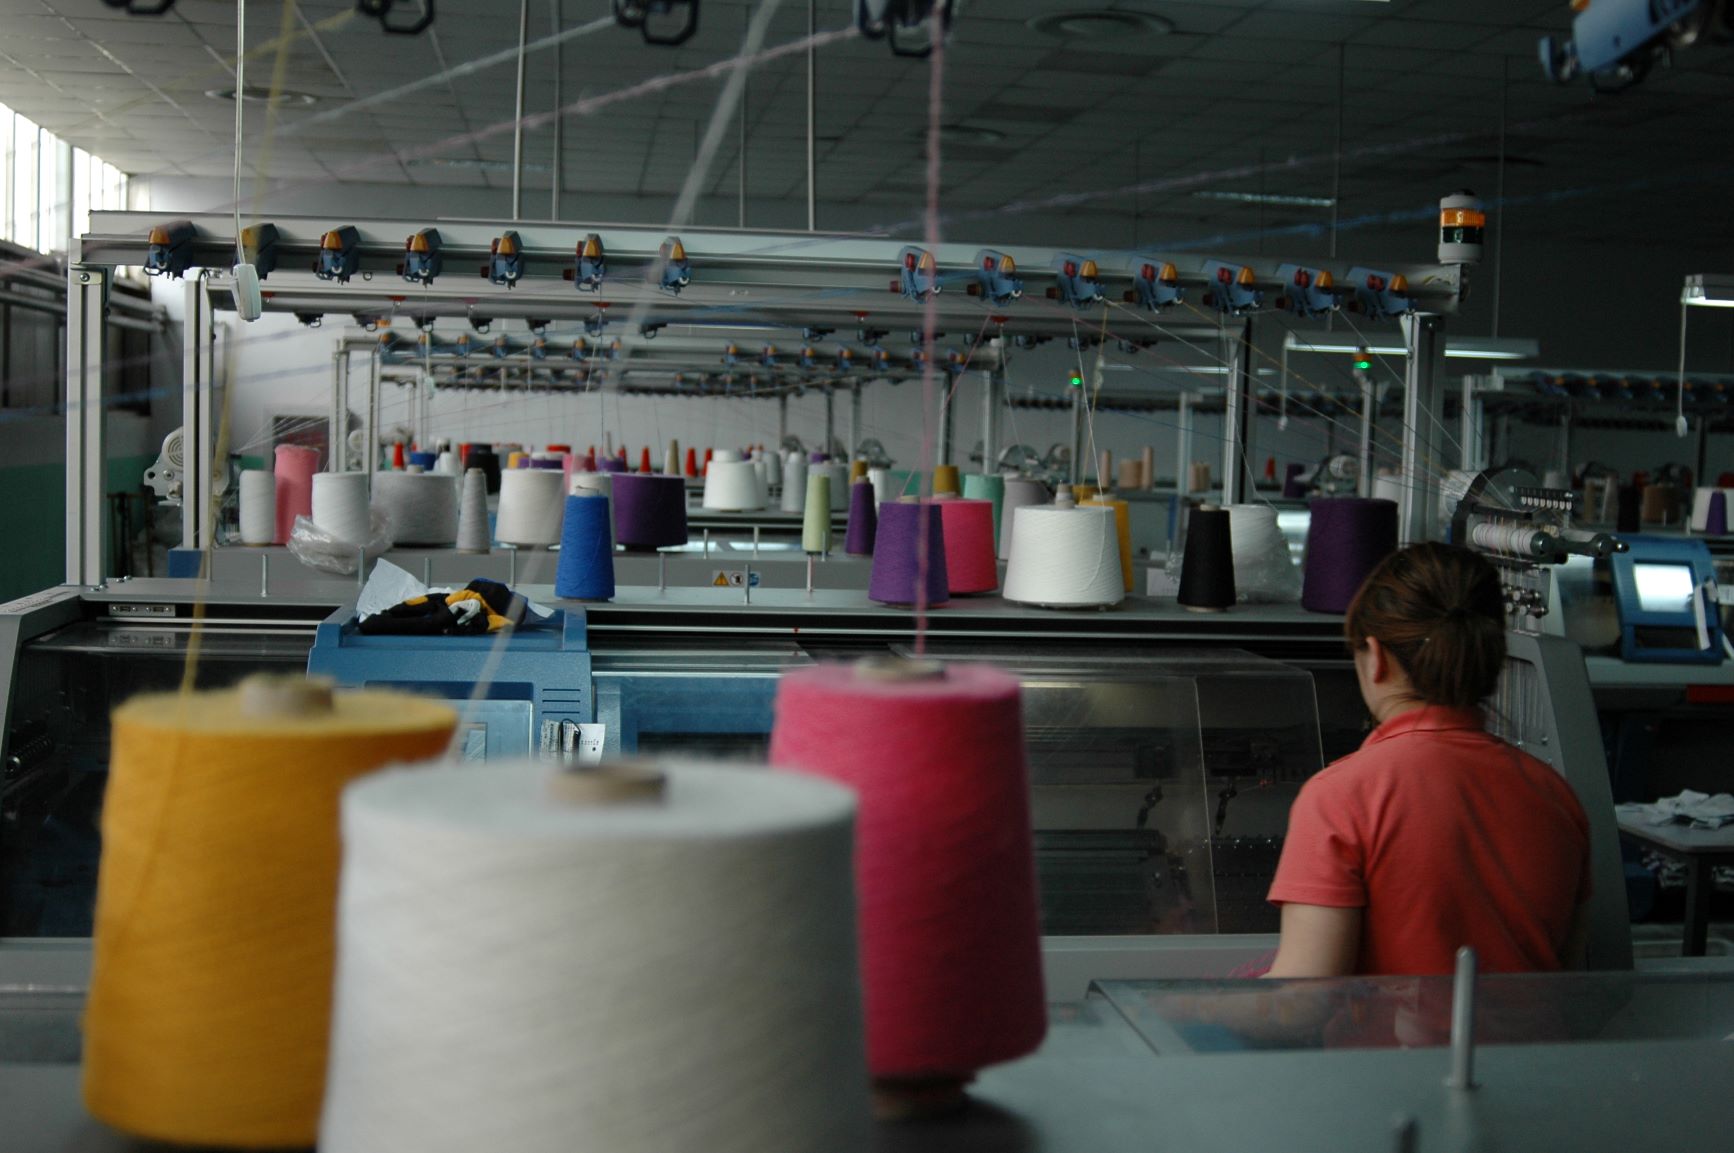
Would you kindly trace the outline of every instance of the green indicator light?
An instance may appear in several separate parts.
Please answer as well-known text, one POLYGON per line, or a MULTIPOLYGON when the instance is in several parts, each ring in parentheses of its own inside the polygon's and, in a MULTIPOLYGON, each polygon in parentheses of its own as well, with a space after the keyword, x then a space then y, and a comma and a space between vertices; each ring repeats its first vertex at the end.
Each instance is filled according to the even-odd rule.
POLYGON ((1069 377, 1069 385, 1073 388, 1081 388, 1084 382, 1082 376, 1074 374, 1069 377))

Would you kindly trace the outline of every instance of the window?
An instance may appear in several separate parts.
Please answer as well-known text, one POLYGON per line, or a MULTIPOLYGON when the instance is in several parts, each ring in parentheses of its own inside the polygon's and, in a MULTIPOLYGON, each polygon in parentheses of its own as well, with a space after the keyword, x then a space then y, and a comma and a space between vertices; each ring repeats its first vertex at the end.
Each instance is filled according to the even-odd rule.
POLYGON ((127 177, 111 164, 65 141, 4 105, 0 105, 0 148, 4 149, 3 205, 0 209, 0 238, 40 252, 65 249, 69 238, 88 231, 91 211, 125 208, 127 177))

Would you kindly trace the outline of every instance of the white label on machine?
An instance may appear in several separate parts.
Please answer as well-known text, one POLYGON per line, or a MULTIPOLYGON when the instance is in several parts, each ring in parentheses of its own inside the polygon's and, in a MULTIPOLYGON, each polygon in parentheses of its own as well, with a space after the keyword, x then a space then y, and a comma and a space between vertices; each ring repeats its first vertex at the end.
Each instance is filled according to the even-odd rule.
POLYGON ((599 723, 579 723, 574 726, 578 731, 575 751, 577 762, 581 764, 599 764, 603 757, 607 725, 599 723))

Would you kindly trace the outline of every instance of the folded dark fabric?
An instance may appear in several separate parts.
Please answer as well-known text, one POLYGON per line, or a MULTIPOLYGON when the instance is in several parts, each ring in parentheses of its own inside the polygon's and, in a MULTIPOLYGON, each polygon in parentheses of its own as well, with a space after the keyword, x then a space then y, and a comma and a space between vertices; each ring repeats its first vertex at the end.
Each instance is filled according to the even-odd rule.
POLYGON ((523 621, 527 608, 527 600, 499 582, 477 578, 462 589, 443 595, 425 595, 412 598, 359 622, 358 629, 368 635, 469 635, 490 633, 514 627, 523 621))

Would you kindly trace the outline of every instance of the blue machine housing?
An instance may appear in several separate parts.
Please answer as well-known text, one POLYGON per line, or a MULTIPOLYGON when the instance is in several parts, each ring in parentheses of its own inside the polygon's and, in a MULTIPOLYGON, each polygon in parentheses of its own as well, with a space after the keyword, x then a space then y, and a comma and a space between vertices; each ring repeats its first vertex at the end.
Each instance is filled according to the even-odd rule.
POLYGON ((1638 566, 1666 566, 1687 568, 1691 572, 1692 596, 1702 602, 1704 585, 1715 580, 1715 569, 1707 544, 1701 539, 1633 535, 1621 538, 1630 548, 1609 558, 1620 623, 1622 659, 1635 662, 1717 664, 1723 660, 1723 637, 1718 609, 1713 603, 1703 605, 1708 646, 1700 649, 1695 613, 1690 601, 1675 609, 1644 608, 1638 588, 1638 566))
POLYGON ((544 720, 590 723, 594 710, 591 659, 586 643, 586 619, 580 612, 559 613, 549 628, 517 630, 503 642, 504 652, 495 666, 495 636, 445 637, 363 635, 356 626, 353 608, 344 607, 318 625, 308 664, 308 674, 329 677, 341 686, 394 688, 449 700, 459 709, 462 757, 467 760, 492 760, 530 756, 536 749, 544 720), (481 699, 469 699, 482 682, 488 685, 481 699))

